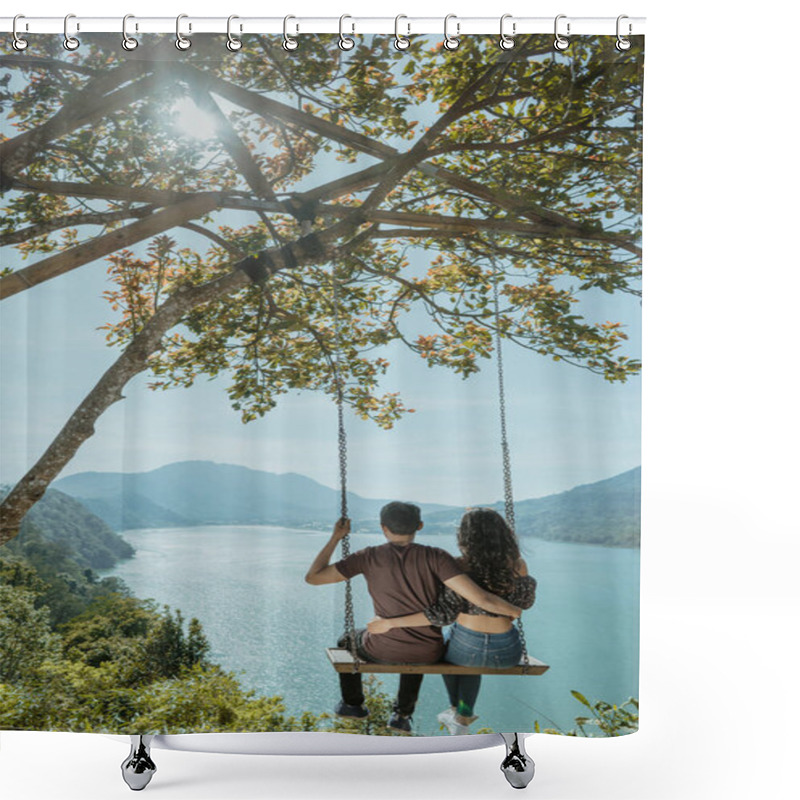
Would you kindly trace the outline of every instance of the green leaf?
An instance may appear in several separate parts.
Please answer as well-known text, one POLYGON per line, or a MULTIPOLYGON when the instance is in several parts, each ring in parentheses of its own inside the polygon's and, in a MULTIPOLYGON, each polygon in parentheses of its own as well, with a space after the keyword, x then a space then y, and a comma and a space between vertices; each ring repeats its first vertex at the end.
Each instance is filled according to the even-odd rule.
POLYGON ((572 696, 584 705, 589 708, 593 708, 589 701, 585 697, 585 696, 576 690, 571 690, 572 696))

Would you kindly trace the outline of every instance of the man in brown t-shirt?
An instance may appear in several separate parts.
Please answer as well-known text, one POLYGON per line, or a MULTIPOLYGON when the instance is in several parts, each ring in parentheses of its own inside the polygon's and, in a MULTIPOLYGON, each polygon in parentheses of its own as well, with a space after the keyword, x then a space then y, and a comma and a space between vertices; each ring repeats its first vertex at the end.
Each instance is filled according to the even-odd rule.
MULTIPOLYGON (((350 520, 340 519, 336 524, 331 538, 315 559, 306 576, 307 583, 318 585, 339 582, 361 574, 365 576, 376 614, 386 619, 423 611, 434 603, 443 583, 475 604, 491 612, 517 618, 521 610, 478 586, 462 570, 451 555, 440 548, 417 544, 414 540, 417 531, 423 527, 419 506, 408 503, 392 502, 381 508, 380 521, 387 544, 362 549, 333 565, 329 563, 337 545, 350 531, 350 520)), ((441 629, 435 625, 393 629, 384 634, 372 635, 363 630, 356 631, 356 651, 364 661, 392 663, 435 663, 442 658, 444 646, 441 629)), ((407 733, 411 730, 409 719, 415 707, 423 674, 401 674, 398 693, 388 727, 407 733)), ((360 718, 366 717, 361 673, 339 673, 342 700, 335 709, 338 716, 360 718)), ((351 643, 345 634, 338 645, 349 647, 351 643)))

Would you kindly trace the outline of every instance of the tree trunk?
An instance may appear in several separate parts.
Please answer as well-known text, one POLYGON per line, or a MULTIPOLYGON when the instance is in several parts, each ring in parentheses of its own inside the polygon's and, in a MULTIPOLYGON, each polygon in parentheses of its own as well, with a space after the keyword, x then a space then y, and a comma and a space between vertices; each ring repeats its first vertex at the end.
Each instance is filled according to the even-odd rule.
POLYGON ((130 379, 146 368, 149 357, 160 348, 162 337, 192 308, 202 303, 215 300, 244 287, 249 282, 245 274, 237 269, 217 279, 198 286, 181 286, 154 315, 80 404, 40 459, 8 494, 0 507, 0 545, 14 538, 26 513, 43 495, 49 485, 73 457, 83 442, 93 435, 96 421, 113 404, 123 398, 122 390, 130 379))

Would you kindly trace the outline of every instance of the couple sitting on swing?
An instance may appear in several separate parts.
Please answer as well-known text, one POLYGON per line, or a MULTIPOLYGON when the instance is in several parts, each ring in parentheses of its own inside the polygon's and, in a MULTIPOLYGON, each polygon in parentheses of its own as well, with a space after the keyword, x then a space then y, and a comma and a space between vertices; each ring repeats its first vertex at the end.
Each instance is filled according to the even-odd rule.
MULTIPOLYGON (((316 557, 305 578, 312 585, 336 583, 363 573, 377 614, 364 629, 355 631, 355 643, 345 633, 338 646, 354 649, 360 661, 395 664, 429 664, 443 661, 464 666, 503 668, 518 665, 522 652, 521 636, 512 621, 534 603, 536 582, 528 573, 515 534, 500 514, 486 507, 466 511, 457 534, 461 557, 456 559, 442 549, 415 543, 415 535, 423 526, 418 506, 396 501, 381 508, 380 522, 387 544, 364 548, 333 564, 329 563, 338 543, 350 532, 350 520, 343 518, 336 523, 331 538, 316 557), (446 643, 440 626, 451 625, 446 643)), ((451 706, 437 717, 451 734, 468 734, 481 681, 480 675, 443 675, 451 706)), ((400 674, 399 688, 388 727, 402 733, 411 733, 411 720, 423 678, 423 674, 400 674)), ((342 698, 335 710, 339 717, 362 718, 367 716, 360 672, 339 673, 342 698)))

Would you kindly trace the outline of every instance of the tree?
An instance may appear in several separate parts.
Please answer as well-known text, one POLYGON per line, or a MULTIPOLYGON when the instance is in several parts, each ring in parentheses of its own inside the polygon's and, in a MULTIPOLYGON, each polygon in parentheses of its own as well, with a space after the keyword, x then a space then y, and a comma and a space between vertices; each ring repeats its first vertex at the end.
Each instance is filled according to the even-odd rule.
POLYGON ((119 662, 136 675, 149 670, 149 665, 143 665, 143 640, 161 623, 161 619, 152 602, 143 601, 136 598, 112 594, 99 597, 81 613, 72 618, 62 627, 64 654, 67 659, 81 662, 93 667, 109 662, 119 662))
POLYGON ((203 665, 209 649, 209 644, 199 621, 195 617, 190 620, 188 628, 188 636, 184 634, 182 613, 177 609, 173 615, 169 607, 165 607, 159 621, 150 634, 145 645, 145 662, 149 667, 152 674, 165 677, 175 677, 183 668, 189 668, 197 664, 203 665))
POLYGON ((38 666, 46 659, 55 655, 58 651, 58 639, 51 634, 48 618, 48 610, 44 608, 37 609, 34 604, 35 594, 30 591, 0 583, 0 683, 14 682, 38 666))
POLYGON ((579 298, 595 291, 638 293, 642 52, 638 46, 618 54, 610 37, 575 40, 566 54, 555 54, 549 36, 522 36, 512 51, 501 51, 489 37, 467 37, 456 55, 419 36, 403 54, 393 51, 390 37, 368 37, 347 55, 336 49, 334 36, 304 37, 302 59, 284 52, 274 37, 253 36, 235 57, 221 49, 218 37, 195 37, 191 52, 179 54, 166 36, 126 57, 114 36, 93 36, 66 58, 54 37, 40 45, 45 54, 2 54, 0 65, 11 70, 1 95, 7 120, 13 117, 17 134, 0 141, 0 188, 7 194, 0 244, 14 246, 35 263, 0 277, 0 297, 7 297, 104 257, 114 286, 106 295, 116 316, 107 325, 108 342, 122 350, 47 449, 1 504, 0 544, 16 535, 22 517, 90 435, 96 422, 134 375, 149 369, 154 389, 191 385, 198 375, 229 375, 228 395, 245 422, 267 413, 288 390, 312 389, 340 398, 362 416, 388 428, 407 410, 397 393, 379 394, 379 380, 389 366, 381 347, 400 340, 429 363, 469 377, 494 350, 496 336, 619 382, 638 372, 640 363, 624 354, 621 322, 590 322, 580 314, 579 298), (186 104, 215 128, 213 135, 196 140, 180 131, 179 118, 186 104), (419 328, 413 309, 424 309, 429 323, 419 328), (177 229, 191 232, 190 246, 178 242, 177 229), (419 253, 428 261, 427 272, 416 267, 419 253))

